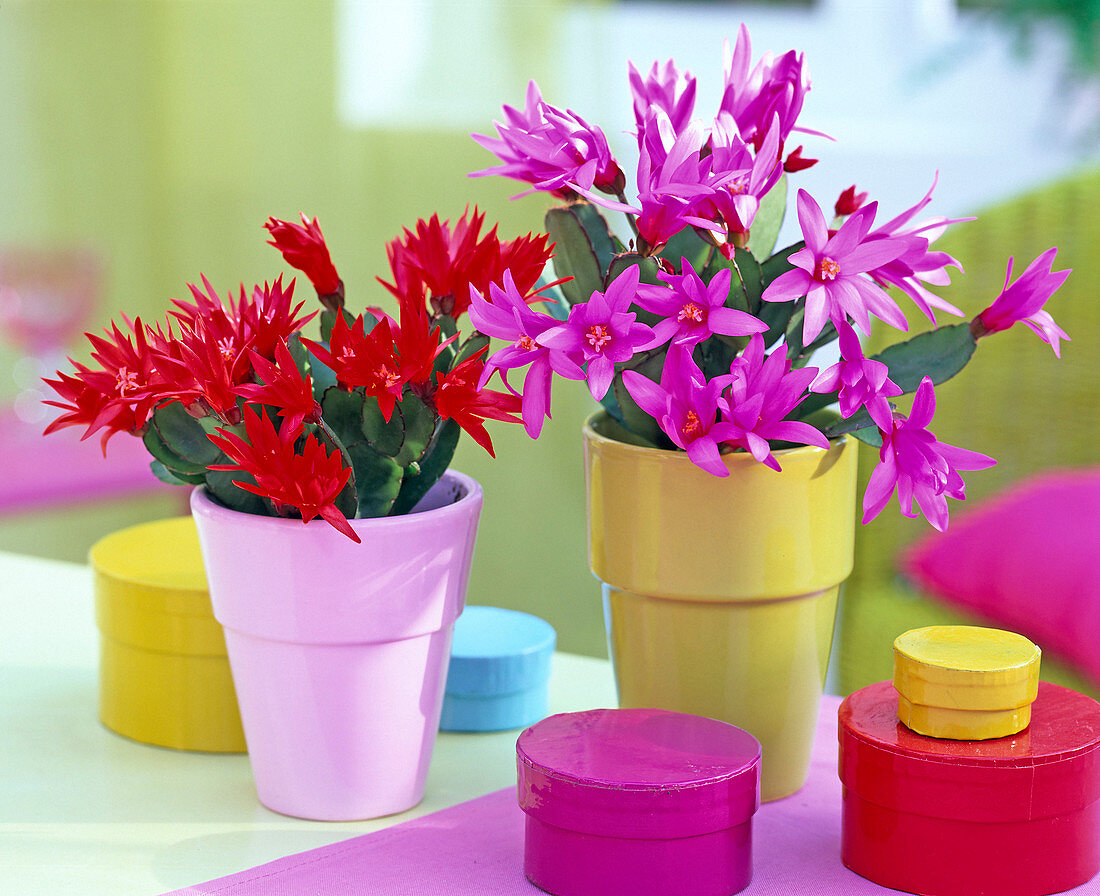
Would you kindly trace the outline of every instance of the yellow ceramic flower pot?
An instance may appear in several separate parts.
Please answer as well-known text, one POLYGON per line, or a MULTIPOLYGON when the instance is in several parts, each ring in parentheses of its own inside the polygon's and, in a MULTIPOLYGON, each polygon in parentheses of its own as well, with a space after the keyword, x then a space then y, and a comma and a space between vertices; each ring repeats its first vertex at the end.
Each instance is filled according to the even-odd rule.
POLYGON ((842 438, 828 450, 806 447, 775 452, 783 472, 772 471, 742 452, 723 456, 731 476, 718 478, 692 465, 685 453, 639 447, 602 411, 588 419, 584 437, 591 570, 602 581, 609 645, 621 706, 671 709, 721 719, 747 729, 763 743, 762 798, 770 801, 796 792, 805 780, 833 634, 839 586, 852 570, 855 515, 856 449, 853 441, 842 438))
POLYGON ((96 617, 100 635, 99 719, 110 729, 137 741, 178 749, 217 752, 244 752, 246 748, 221 626, 213 618, 195 526, 190 516, 137 525, 106 536, 92 547, 89 558, 95 573, 96 617))

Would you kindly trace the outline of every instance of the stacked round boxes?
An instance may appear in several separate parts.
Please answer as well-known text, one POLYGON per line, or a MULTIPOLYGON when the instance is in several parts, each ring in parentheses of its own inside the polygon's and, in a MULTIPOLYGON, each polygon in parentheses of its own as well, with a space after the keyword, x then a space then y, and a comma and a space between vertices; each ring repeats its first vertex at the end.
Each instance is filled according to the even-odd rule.
POLYGON ((1085 695, 1038 681, 1038 650, 1019 636, 975 627, 936 627, 902 635, 896 644, 895 681, 876 684, 850 695, 840 708, 840 775, 843 785, 842 860, 853 871, 881 885, 927 896, 1041 896, 1079 886, 1100 871, 1100 704, 1085 695), (918 733, 900 722, 899 715, 936 735, 918 733))

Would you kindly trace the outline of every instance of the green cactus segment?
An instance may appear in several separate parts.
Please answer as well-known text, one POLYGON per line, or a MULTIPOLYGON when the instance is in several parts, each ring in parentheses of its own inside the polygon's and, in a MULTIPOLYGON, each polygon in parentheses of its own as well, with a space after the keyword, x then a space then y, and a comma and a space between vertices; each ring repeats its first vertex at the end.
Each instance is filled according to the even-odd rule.
POLYGON ((217 446, 208 439, 206 430, 197 419, 188 414, 181 402, 174 401, 154 411, 143 440, 150 453, 170 471, 179 474, 204 474, 208 465, 219 461, 223 456, 217 446))
POLYGON ((367 518, 385 516, 390 513, 399 491, 404 470, 391 458, 380 454, 362 441, 347 447, 347 453, 351 459, 358 509, 344 515, 367 518))
POLYGON ((427 405, 413 393, 407 392, 403 398, 399 407, 404 424, 404 440, 400 449, 395 456, 396 463, 403 468, 414 462, 420 462, 434 434, 438 417, 435 411, 427 405))
POLYGON ((310 354, 301 341, 299 333, 292 333, 287 342, 288 350, 295 365, 303 379, 309 378, 310 373, 310 354))
POLYGON ((631 267, 639 267, 639 282, 643 284, 656 285, 664 285, 657 275, 659 269, 657 260, 652 257, 643 256, 637 253, 627 252, 615 256, 610 263, 604 285, 605 290, 626 270, 631 267))
POLYGON ((333 386, 323 395, 322 408, 324 420, 350 462, 353 474, 348 483, 352 490, 350 496, 342 492, 336 504, 347 517, 374 517, 387 515, 398 493, 403 472, 401 466, 371 442, 371 436, 396 453, 404 439, 404 429, 396 407, 388 425, 384 422, 376 399, 367 397, 359 390, 348 392, 333 386), (367 430, 367 419, 381 423, 382 429, 367 430))
POLYGON ((846 433, 873 447, 881 447, 883 442, 882 434, 865 408, 861 408, 855 414, 828 427, 822 431, 830 440, 846 433))
POLYGON ((766 258, 774 248, 786 214, 788 186, 787 176, 783 174, 772 188, 762 199, 752 224, 748 241, 748 248, 756 258, 766 258))
POLYGON ((574 278, 561 284, 562 292, 571 304, 586 302, 594 291, 603 291, 603 268, 576 207, 580 203, 574 205, 552 208, 547 212, 545 221, 547 232, 555 244, 554 269, 557 276, 574 278))
POLYGON ((404 439, 404 422, 398 406, 393 409, 389 421, 385 420, 377 399, 373 397, 367 397, 362 402, 360 427, 361 431, 359 441, 363 438, 377 452, 388 457, 395 457, 401 449, 404 439))
MULTIPOLYGON (((672 444, 668 438, 661 430, 656 420, 640 408, 630 395, 620 374, 615 377, 612 384, 613 397, 621 416, 615 418, 621 420, 622 425, 652 447, 668 447, 672 444)), ((621 370, 633 370, 658 383, 664 363, 664 353, 660 351, 650 351, 637 356, 621 368, 621 370)))
MULTIPOLYGON (((761 311, 761 295, 764 289, 761 265, 751 253, 739 247, 735 252, 732 265, 731 294, 726 304, 729 307, 748 312, 754 315, 759 315, 761 311)), ((725 261, 724 256, 718 255, 717 258, 725 261)))
POLYGON ((680 270, 684 258, 698 274, 707 267, 713 255, 717 254, 712 246, 699 236, 693 227, 686 227, 669 239, 660 255, 670 261, 676 270, 680 270))
POLYGON ((458 424, 452 420, 440 421, 434 436, 421 459, 417 463, 417 472, 413 473, 411 464, 400 484, 400 491, 390 511, 391 515, 405 514, 411 511, 449 467, 458 443, 461 430, 458 424))
POLYGON ((601 271, 606 271, 615 255, 623 252, 625 248, 619 240, 611 234, 607 222, 596 205, 581 200, 572 204, 570 208, 584 230, 601 271))
POLYGON ((794 254, 803 249, 805 245, 804 241, 800 241, 777 252, 760 263, 762 287, 765 289, 782 274, 792 270, 794 266, 790 259, 794 254))
POLYGON ((208 471, 205 478, 205 485, 209 493, 222 504, 231 509, 246 513, 262 515, 274 515, 270 503, 256 495, 235 485, 234 480, 255 485, 255 481, 251 475, 243 471, 208 471))
POLYGON ((937 328, 892 346, 873 358, 888 365, 890 379, 907 394, 916 390, 924 376, 931 376, 933 383, 937 385, 949 379, 962 370, 974 354, 976 343, 966 322, 937 328))
POLYGON ((464 362, 484 351, 489 346, 490 342, 489 337, 479 333, 474 333, 462 343, 455 355, 449 369, 452 370, 464 362))
POLYGON ((205 484, 205 474, 187 474, 168 468, 159 460, 155 459, 150 462, 150 468, 158 480, 170 485, 186 485, 191 486, 205 484))
POLYGON ((328 389, 337 385, 337 378, 334 371, 314 356, 310 355, 309 360, 309 371, 311 376, 314 399, 320 404, 325 393, 328 389))

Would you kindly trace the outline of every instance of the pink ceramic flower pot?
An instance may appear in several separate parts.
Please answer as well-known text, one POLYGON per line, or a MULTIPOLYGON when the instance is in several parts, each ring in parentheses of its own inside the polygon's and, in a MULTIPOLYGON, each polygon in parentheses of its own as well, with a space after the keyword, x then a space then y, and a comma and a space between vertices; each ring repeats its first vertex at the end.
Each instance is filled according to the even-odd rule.
POLYGON ((427 770, 440 716, 453 623, 462 611, 482 500, 481 486, 465 475, 449 470, 410 515, 349 521, 363 542, 358 545, 319 519, 310 523, 241 513, 217 505, 199 488, 191 495, 215 618, 224 626, 227 649, 259 799, 267 807, 283 814, 319 820, 365 819, 404 811, 422 800, 427 770))

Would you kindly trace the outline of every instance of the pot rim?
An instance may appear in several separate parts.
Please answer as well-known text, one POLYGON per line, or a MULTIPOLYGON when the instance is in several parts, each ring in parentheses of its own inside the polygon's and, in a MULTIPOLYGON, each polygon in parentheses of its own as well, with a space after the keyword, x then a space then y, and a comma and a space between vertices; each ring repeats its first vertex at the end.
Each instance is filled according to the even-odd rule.
MULTIPOLYGON (((680 449, 664 449, 633 444, 599 432, 596 428, 596 423, 602 420, 609 420, 613 425, 619 426, 605 409, 599 409, 590 414, 583 424, 582 431, 584 440, 598 445, 605 450, 618 451, 626 455, 667 459, 682 457, 683 462, 690 463, 687 452, 680 449)), ((775 450, 771 453, 778 459, 804 456, 823 455, 844 445, 852 440, 852 436, 847 433, 830 440, 830 447, 825 449, 812 445, 805 445, 775 450)), ((747 464, 756 465, 760 463, 747 451, 737 451, 722 454, 723 461, 727 463, 747 464)))
MULTIPOLYGON (((467 474, 448 468, 432 488, 449 480, 455 482, 465 490, 458 499, 447 505, 390 517, 351 518, 347 521, 358 535, 371 530, 411 528, 417 526, 427 514, 444 520, 449 516, 464 518, 471 503, 480 503, 483 498, 482 488, 479 482, 467 474)), ((301 519, 246 513, 229 508, 213 500, 204 486, 196 486, 191 493, 191 507, 193 515, 204 515, 208 517, 225 519, 231 515, 236 520, 235 524, 257 529, 301 527, 316 523, 327 525, 318 516, 304 525, 301 519)))

